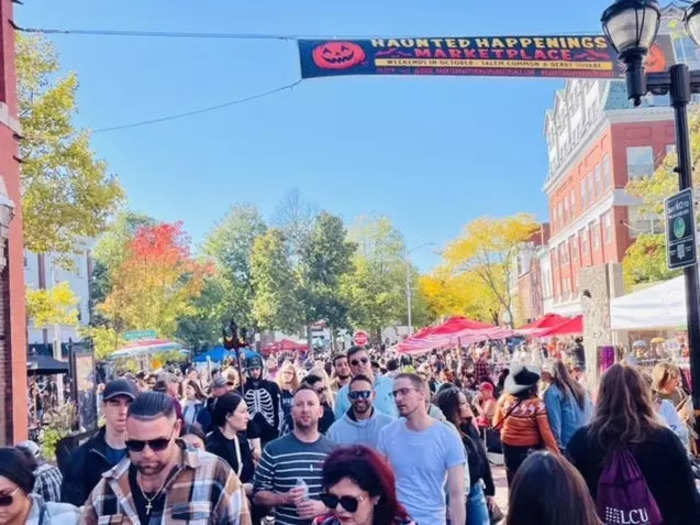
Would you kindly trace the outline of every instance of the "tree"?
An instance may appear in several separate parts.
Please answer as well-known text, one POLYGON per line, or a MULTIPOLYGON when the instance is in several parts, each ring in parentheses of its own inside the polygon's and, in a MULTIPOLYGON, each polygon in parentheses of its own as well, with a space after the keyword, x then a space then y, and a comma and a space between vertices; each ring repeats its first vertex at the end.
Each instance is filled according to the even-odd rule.
POLYGON ((253 301, 253 315, 260 329, 294 331, 299 327, 300 314, 297 301, 296 281, 289 257, 289 253, 284 234, 279 230, 273 228, 255 239, 251 259, 252 280, 255 293, 253 301))
POLYGON ((341 292, 349 307, 349 318, 355 326, 369 329, 379 341, 383 327, 399 323, 405 313, 405 279, 406 265, 405 247, 402 235, 393 225, 390 219, 386 217, 371 218, 367 217, 360 217, 349 231, 349 239, 357 245, 357 249, 352 259, 353 268, 341 278, 341 292))
POLYGON ((176 335, 178 339, 182 341, 190 348, 194 350, 199 350, 216 345, 221 334, 222 323, 230 313, 228 311, 229 307, 226 300, 227 288, 225 280, 218 273, 205 278, 200 296, 191 299, 191 312, 178 318, 178 325, 176 335))
POLYGON ((484 280, 474 272, 463 272, 456 275, 452 275, 443 269, 439 268, 430 275, 420 276, 420 288, 431 311, 437 316, 463 316, 473 319, 498 324, 500 306, 494 295, 489 290, 484 280))
POLYGON ((356 248, 355 244, 347 240, 347 232, 341 219, 324 211, 316 217, 300 253, 300 260, 297 266, 299 300, 307 330, 307 337, 310 341, 310 325, 315 321, 326 320, 333 334, 337 328, 348 327, 348 307, 343 299, 340 286, 341 278, 352 269, 352 257, 356 248))
MULTIPOLYGON (((631 179, 626 186, 626 191, 633 196, 639 198, 640 202, 635 211, 642 216, 649 218, 649 224, 657 223, 662 227, 650 232, 639 232, 633 244, 627 249, 623 262, 623 273, 626 285, 630 288, 643 283, 650 283, 680 275, 681 271, 672 271, 668 268, 666 260, 666 239, 663 230, 665 226, 664 200, 679 190, 678 176, 675 170, 677 163, 677 155, 671 152, 663 160, 659 166, 651 176, 631 179)), ((694 187, 700 186, 699 174, 695 173, 695 168, 700 160, 700 112, 696 109, 691 112, 689 122, 691 137, 691 164, 693 168, 694 187)))
POLYGON ((294 189, 287 192, 282 200, 277 206, 273 217, 272 224, 283 232, 288 243, 291 259, 294 264, 298 263, 305 245, 314 227, 315 221, 319 213, 318 208, 315 204, 310 203, 303 200, 299 189, 294 189))
POLYGON ((223 220, 214 229, 208 236, 204 243, 203 252, 214 260, 222 280, 221 284, 224 294, 225 313, 235 318, 240 327, 255 327, 255 319, 253 315, 253 302, 255 294, 251 266, 251 257, 255 240, 259 236, 263 235, 267 229, 264 221, 257 208, 251 205, 238 205, 233 207, 223 220))
POLYGON ((189 254, 189 239, 182 230, 182 223, 171 224, 163 223, 151 227, 145 226, 140 228, 133 239, 128 244, 126 257, 112 275, 112 288, 106 299, 98 308, 111 321, 111 326, 119 332, 137 329, 155 329, 161 336, 172 337, 176 333, 178 318, 192 313, 191 299, 201 294, 204 279, 213 272, 212 266, 195 260, 189 254))
POLYGON ((26 295, 27 314, 37 328, 43 328, 54 325, 61 325, 76 326, 78 322, 78 311, 77 307, 79 300, 66 280, 48 289, 37 289, 27 288, 26 295))
POLYGON ((90 148, 88 131, 76 129, 71 122, 76 109, 77 76, 73 73, 54 81, 54 76, 60 68, 56 54, 50 43, 42 37, 17 34, 17 69, 20 121, 24 136, 19 149, 22 160, 22 206, 24 226, 24 239, 26 248, 38 253, 53 252, 66 255, 59 260, 68 267, 69 256, 84 239, 94 237, 104 230, 108 220, 125 196, 116 178, 108 174, 106 164, 96 159, 90 148))
POLYGON ((128 253, 128 246, 140 228, 147 227, 154 227, 158 222, 150 216, 129 211, 120 212, 107 229, 99 238, 92 253, 94 264, 91 277, 90 290, 91 326, 104 325, 108 322, 96 307, 106 299, 112 288, 111 276, 118 270, 128 253))
POLYGON ((486 217, 477 219, 467 225, 463 234, 449 244, 443 255, 443 271, 453 277, 468 273, 478 278, 484 286, 490 300, 495 300, 506 314, 509 325, 514 322, 510 284, 510 273, 513 266, 513 261, 521 244, 529 240, 539 227, 532 216, 527 214, 520 214, 502 219, 495 219, 486 217))

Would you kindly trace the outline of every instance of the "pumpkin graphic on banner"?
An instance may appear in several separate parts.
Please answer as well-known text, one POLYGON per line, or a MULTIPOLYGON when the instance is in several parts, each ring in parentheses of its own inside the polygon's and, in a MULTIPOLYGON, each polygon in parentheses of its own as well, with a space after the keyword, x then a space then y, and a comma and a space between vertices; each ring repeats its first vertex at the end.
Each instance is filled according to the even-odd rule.
POLYGON ((362 47, 356 43, 343 41, 334 42, 327 42, 316 47, 313 51, 313 58, 314 62, 319 68, 326 69, 348 69, 361 63, 365 60, 366 56, 362 47))

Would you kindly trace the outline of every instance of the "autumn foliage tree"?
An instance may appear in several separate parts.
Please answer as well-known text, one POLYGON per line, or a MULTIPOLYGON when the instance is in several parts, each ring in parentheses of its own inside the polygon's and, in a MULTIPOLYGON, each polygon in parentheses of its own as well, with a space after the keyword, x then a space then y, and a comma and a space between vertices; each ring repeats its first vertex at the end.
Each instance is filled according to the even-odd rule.
POLYGON ((449 244, 443 254, 443 261, 432 277, 423 279, 422 287, 434 309, 453 314, 482 312, 479 316, 483 318, 486 314, 485 310, 489 312, 492 320, 496 320, 497 312, 505 312, 509 323, 513 322, 512 294, 510 288, 510 281, 514 258, 523 242, 528 241, 540 226, 530 214, 519 214, 514 216, 498 219, 486 217, 476 219, 466 226, 463 234, 449 244), (447 294, 448 299, 441 298, 443 294, 447 294))
POLYGON ((188 237, 183 231, 181 222, 171 224, 164 223, 140 228, 126 247, 126 256, 113 273, 111 277, 112 288, 105 300, 98 308, 107 317, 118 332, 137 329, 154 329, 162 336, 171 337, 176 333, 178 318, 192 313, 192 299, 200 295, 205 278, 213 272, 211 265, 195 260, 190 254, 188 237))

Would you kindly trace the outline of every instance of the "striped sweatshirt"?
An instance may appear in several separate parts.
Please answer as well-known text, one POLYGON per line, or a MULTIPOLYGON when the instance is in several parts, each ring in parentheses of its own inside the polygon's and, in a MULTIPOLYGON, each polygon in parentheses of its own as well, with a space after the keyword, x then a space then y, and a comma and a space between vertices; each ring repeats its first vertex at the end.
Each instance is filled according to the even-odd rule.
POLYGON ((554 452, 559 452, 559 448, 553 434, 549 423, 545 403, 537 397, 523 400, 518 404, 518 398, 509 394, 504 394, 498 401, 493 421, 494 428, 501 428, 501 439, 503 443, 513 446, 525 446, 530 447, 543 446, 554 452))
MULTIPOLYGON (((303 479, 308 488, 308 496, 317 500, 322 491, 322 466, 326 458, 336 446, 333 442, 322 436, 314 443, 306 443, 299 440, 292 432, 285 436, 272 441, 265 446, 260 462, 256 470, 254 481, 254 492, 267 491, 283 493, 288 491, 296 485, 298 479, 303 479)), ((299 518, 294 505, 283 505, 275 508, 276 525, 310 525, 311 520, 303 520, 299 518)))

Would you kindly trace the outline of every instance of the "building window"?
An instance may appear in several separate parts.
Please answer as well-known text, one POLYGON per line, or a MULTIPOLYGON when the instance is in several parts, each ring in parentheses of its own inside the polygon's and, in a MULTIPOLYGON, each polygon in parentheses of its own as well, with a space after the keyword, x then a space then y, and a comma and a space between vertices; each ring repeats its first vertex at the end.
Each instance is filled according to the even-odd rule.
POLYGON ((665 154, 668 155, 676 152, 676 145, 674 144, 670 144, 665 146, 665 154))
POLYGON ((609 154, 606 153, 603 157, 602 164, 602 173, 603 187, 614 187, 614 185, 611 162, 609 154))
POLYGON ((602 195, 603 186, 601 178, 601 168, 600 164, 596 164, 594 171, 594 189, 596 196, 602 195))
POLYGON ((603 222, 603 240, 604 244, 609 244, 612 240, 612 209, 604 215, 603 222))
POLYGON ((627 157, 627 164, 628 178, 631 179, 652 175, 654 171, 654 161, 653 150, 651 146, 641 146, 637 147, 629 147, 626 149, 627 157))
POLYGON ((571 254, 574 265, 578 265, 578 251, 576 238, 577 237, 573 236, 569 239, 570 248, 571 250, 571 254))
POLYGON ((591 242, 593 250, 599 249, 600 245, 600 241, 599 230, 597 221, 594 221, 589 224, 589 229, 591 233, 591 242))
POLYGON ((563 202, 563 212, 564 222, 568 221, 569 217, 569 206, 568 195, 565 195, 563 202))
POLYGON ((588 194, 591 203, 595 201, 595 197, 593 181, 593 175, 589 174, 586 180, 588 194))
POLYGON ((584 256, 588 256, 589 251, 588 250, 588 232, 586 227, 579 232, 580 241, 581 245, 581 261, 583 266, 584 260, 584 256))
POLYGON ((588 203, 588 193, 587 189, 586 178, 584 177, 581 182, 582 207, 584 209, 585 209, 588 203))

